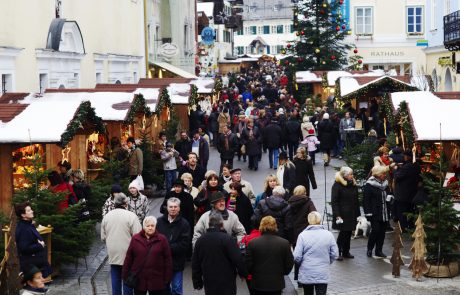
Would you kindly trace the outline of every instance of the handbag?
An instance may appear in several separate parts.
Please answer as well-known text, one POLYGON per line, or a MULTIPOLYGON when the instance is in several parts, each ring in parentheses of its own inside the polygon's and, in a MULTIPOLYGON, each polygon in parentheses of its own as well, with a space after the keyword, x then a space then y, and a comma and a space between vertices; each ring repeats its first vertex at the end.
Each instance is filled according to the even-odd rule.
POLYGON ((126 279, 125 281, 124 279, 124 284, 128 287, 133 289, 137 286, 138 282, 138 275, 139 273, 143 268, 149 256, 150 256, 151 250, 153 247, 153 243, 150 247, 146 257, 145 258, 140 268, 135 272, 134 272, 130 270, 126 279))
POLYGON ((247 146, 243 145, 241 147, 241 154, 246 154, 246 147, 247 146))

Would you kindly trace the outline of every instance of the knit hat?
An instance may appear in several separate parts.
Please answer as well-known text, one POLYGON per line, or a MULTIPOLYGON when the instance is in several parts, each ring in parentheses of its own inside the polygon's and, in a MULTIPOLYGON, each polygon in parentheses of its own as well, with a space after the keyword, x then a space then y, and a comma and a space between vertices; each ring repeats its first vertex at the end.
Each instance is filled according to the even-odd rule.
POLYGON ((224 199, 225 199, 225 197, 221 192, 217 191, 218 192, 214 192, 210 197, 209 200, 211 204, 212 204, 219 200, 224 199))
POLYGON ((173 182, 172 186, 174 187, 175 186, 180 186, 184 187, 184 185, 185 185, 183 180, 181 179, 177 179, 173 182))
POLYGON ((308 132, 308 134, 312 135, 315 134, 315 130, 313 129, 309 129, 308 132))
POLYGON ((324 113, 323 115, 323 119, 329 119, 329 114, 328 113, 324 113))
POLYGON ((278 111, 279 114, 284 114, 284 109, 283 108, 279 108, 278 111))
POLYGON ((23 277, 22 281, 24 285, 27 281, 33 280, 34 275, 37 273, 41 272, 41 270, 37 267, 34 265, 29 265, 24 272, 22 272, 23 277))
POLYGON ((374 166, 371 171, 372 172, 372 176, 378 176, 384 174, 388 172, 388 167, 384 166, 374 166))
POLYGON ((232 174, 236 172, 241 171, 241 168, 235 168, 230 170, 230 174, 232 174))
POLYGON ((116 193, 114 197, 114 202, 115 206, 123 205, 127 203, 128 201, 128 200, 127 196, 123 193, 116 193))
POLYGON ((284 152, 279 153, 279 159, 284 160, 288 159, 287 153, 283 151, 284 152))
POLYGON ((113 184, 111 188, 111 194, 115 193, 119 193, 122 192, 122 189, 120 185, 118 184, 113 184))
POLYGON ((132 188, 133 187, 137 189, 139 191, 141 190, 139 184, 137 180, 136 179, 134 180, 130 183, 128 188, 132 188))

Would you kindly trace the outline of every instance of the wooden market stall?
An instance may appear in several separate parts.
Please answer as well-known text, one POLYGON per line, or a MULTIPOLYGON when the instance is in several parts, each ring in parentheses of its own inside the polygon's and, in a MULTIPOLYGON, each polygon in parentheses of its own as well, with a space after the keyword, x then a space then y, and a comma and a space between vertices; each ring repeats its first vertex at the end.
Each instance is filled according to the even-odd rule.
POLYGON ((10 114, 9 121, 0 126, 0 208, 5 214, 11 211, 11 199, 15 189, 26 186, 24 172, 33 170, 32 159, 38 154, 42 158, 43 169, 54 169, 60 161, 66 160, 70 162, 73 168, 81 169, 86 172, 88 167, 88 160, 91 155, 98 156, 98 151, 92 148, 88 143, 88 138, 105 134, 106 130, 101 118, 97 116, 89 101, 31 101, 27 104, 11 104, 10 108, 17 108, 10 114))

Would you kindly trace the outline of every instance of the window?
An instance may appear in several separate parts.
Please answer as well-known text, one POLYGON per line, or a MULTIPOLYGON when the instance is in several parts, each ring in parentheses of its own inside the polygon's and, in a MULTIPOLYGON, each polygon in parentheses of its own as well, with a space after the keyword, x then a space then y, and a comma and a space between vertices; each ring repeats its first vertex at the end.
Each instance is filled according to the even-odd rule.
POLYGON ((356 32, 354 32, 358 35, 369 35, 373 34, 373 8, 371 7, 357 7, 356 10, 356 32))
POLYGON ((256 35, 257 33, 257 27, 255 26, 250 26, 249 28, 251 36, 252 35, 256 35))
POLYGON ((271 26, 271 33, 274 34, 276 33, 277 26, 271 26))
POLYGON ((422 14, 423 10, 421 6, 416 6, 412 7, 407 7, 407 33, 412 34, 419 34, 423 32, 423 25, 422 14))
POLYGON ((140 81, 138 81, 138 76, 137 72, 133 72, 133 83, 137 83, 136 84, 140 81))
POLYGON ((263 34, 270 34, 270 26, 266 25, 264 25, 263 28, 263 34))
POLYGON ((265 46, 266 50, 266 54, 270 54, 270 46, 266 45, 268 46, 265 46))
POLYGON ((451 13, 451 0, 444 0, 444 15, 447 15, 451 13))
POLYGON ((436 18, 437 12, 437 8, 436 1, 438 0, 431 0, 431 7, 430 24, 430 30, 435 30, 437 29, 436 18))
POLYGON ((238 30, 236 31, 236 35, 243 35, 243 29, 238 30))
POLYGON ((276 48, 276 53, 281 53, 281 50, 285 47, 282 45, 277 45, 276 48))
POLYGON ((237 46, 236 49, 238 55, 240 55, 244 54, 244 46, 237 46))
POLYGON ((278 25, 276 28, 276 33, 279 34, 283 34, 283 25, 278 25))
POLYGON ((97 74, 96 72, 96 84, 98 84, 102 83, 102 73, 98 72, 97 74))
POLYGON ((12 75, 10 74, 2 74, 1 77, 1 83, 2 93, 4 93, 12 91, 12 75))
POLYGON ((294 25, 292 23, 290 26, 290 33, 294 33, 295 31, 294 25))
POLYGON ((43 94, 45 90, 48 86, 48 74, 39 74, 39 93, 43 94))

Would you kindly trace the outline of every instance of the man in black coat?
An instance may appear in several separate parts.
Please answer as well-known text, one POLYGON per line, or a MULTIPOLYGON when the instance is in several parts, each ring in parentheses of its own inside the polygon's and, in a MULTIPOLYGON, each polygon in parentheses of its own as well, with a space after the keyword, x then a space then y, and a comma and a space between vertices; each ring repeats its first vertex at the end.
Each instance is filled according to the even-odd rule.
POLYGON ((247 271, 239 249, 233 238, 224 231, 223 226, 223 220, 221 214, 211 214, 209 218, 209 227, 206 233, 197 240, 194 251, 192 261, 192 279, 194 288, 200 290, 204 287, 206 295, 233 295, 237 294, 236 283, 235 279, 237 274, 241 277, 247 277, 247 271))
POLYGON ((194 132, 192 140, 192 152, 195 152, 198 156, 198 162, 206 171, 209 158, 209 145, 207 141, 201 136, 199 131, 197 128, 194 132))
POLYGON ((181 201, 177 198, 168 198, 167 205, 167 213, 158 219, 156 227, 158 231, 165 236, 168 240, 172 255, 173 265, 173 276, 170 287, 170 294, 182 294, 183 278, 183 272, 185 265, 186 258, 191 239, 190 232, 191 234, 189 223, 184 218, 179 215, 180 211, 181 201))
POLYGON ((232 132, 228 126, 224 126, 222 130, 224 133, 219 134, 217 142, 217 149, 220 154, 221 162, 220 168, 219 175, 222 173, 223 165, 228 164, 233 168, 233 160, 236 152, 237 152, 239 145, 238 137, 232 132))
POLYGON ((278 118, 273 118, 267 126, 263 130, 262 134, 263 140, 263 144, 264 148, 268 149, 269 153, 269 160, 270 168, 277 170, 278 164, 279 150, 282 144, 282 132, 281 128, 278 123, 278 118))
POLYGON ((186 131, 182 131, 180 135, 181 138, 175 144, 175 150, 178 151, 180 156, 183 161, 187 160, 188 156, 188 152, 189 154, 192 150, 192 143, 189 137, 188 136, 186 131))
POLYGON ((296 185, 296 169, 295 164, 292 163, 289 159, 286 152, 281 152, 279 155, 279 164, 276 175, 278 178, 283 187, 287 192, 288 195, 292 194, 293 191, 296 185))
POLYGON ((421 179, 420 175, 421 169, 418 163, 413 163, 412 158, 412 152, 408 150, 403 153, 404 158, 404 162, 402 166, 398 166, 394 172, 394 181, 395 185, 394 190, 394 195, 395 201, 394 205, 395 217, 400 223, 401 228, 403 231, 409 227, 413 227, 413 222, 408 220, 406 213, 414 213, 413 201, 418 189, 418 184, 421 179))
POLYGON ((190 152, 188 155, 188 159, 186 163, 178 169, 179 173, 179 178, 185 173, 189 173, 192 175, 193 179, 193 186, 198 188, 202 183, 205 178, 205 175, 206 171, 203 167, 198 164, 198 156, 195 152, 190 152))
POLYGON ((188 222, 193 232, 194 218, 194 210, 193 197, 188 193, 184 189, 185 186, 183 180, 177 179, 173 184, 173 190, 166 193, 164 201, 160 209, 160 213, 165 214, 167 213, 167 203, 168 199, 172 198, 176 198, 180 200, 181 204, 180 205, 180 213, 183 218, 188 222))
POLYGON ((285 135, 288 147, 288 149, 289 159, 292 161, 298 147, 300 139, 301 141, 302 139, 301 125, 300 123, 295 116, 291 113, 288 120, 285 125, 284 130, 285 135))
POLYGON ((324 112, 322 121, 318 125, 318 138, 321 143, 320 146, 323 153, 324 163, 325 166, 328 166, 331 158, 331 151, 336 144, 336 135, 337 131, 334 125, 329 119, 329 114, 324 112))

